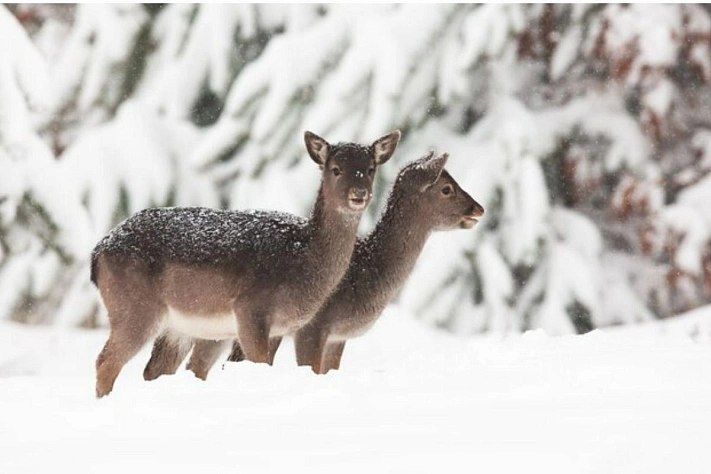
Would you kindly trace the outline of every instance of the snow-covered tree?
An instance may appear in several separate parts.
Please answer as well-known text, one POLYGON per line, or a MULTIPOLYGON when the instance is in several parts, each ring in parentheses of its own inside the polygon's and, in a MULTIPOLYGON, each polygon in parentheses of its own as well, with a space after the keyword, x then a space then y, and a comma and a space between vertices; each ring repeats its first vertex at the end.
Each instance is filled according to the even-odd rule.
POLYGON ((422 280, 413 281, 406 299, 424 314, 449 327, 467 329, 543 327, 552 332, 583 331, 600 326, 670 315, 709 300, 707 270, 703 270, 708 244, 707 213, 689 208, 687 196, 707 174, 703 145, 709 124, 708 99, 709 29, 709 13, 701 7, 689 5, 584 6, 542 5, 523 8, 524 24, 510 39, 508 54, 474 64, 483 76, 490 70, 488 104, 484 109, 471 107, 480 120, 473 122, 467 143, 495 142, 502 148, 482 151, 490 156, 482 167, 492 181, 500 166, 504 167, 486 223, 492 228, 481 243, 464 244, 473 258, 458 270, 451 264, 429 294, 420 291, 430 270, 443 256, 434 257, 431 265, 422 265, 422 280))
POLYGON ((49 147, 38 134, 39 122, 51 99, 47 66, 24 30, 6 9, 0 7, 0 318, 13 318, 24 321, 43 322, 51 321, 58 308, 62 306, 65 293, 71 285, 71 276, 76 274, 77 264, 86 260, 86 250, 91 248, 88 220, 69 180, 64 176, 49 147))
POLYGON ((207 5, 38 7, 16 6, 0 12, 0 39, 11 48, 0 49, 0 104, 10 103, 22 120, 0 121, 0 150, 17 150, 17 143, 32 143, 33 153, 4 159, 1 277, 25 265, 46 279, 43 284, 4 285, 0 291, 1 318, 36 311, 37 304, 54 309, 58 320, 76 323, 91 319, 99 306, 88 280, 79 278, 88 258, 83 241, 93 242, 124 217, 144 207, 170 204, 273 208, 303 214, 308 210, 318 175, 304 155, 301 134, 309 129, 331 140, 369 141, 397 127, 405 136, 394 160, 379 171, 375 200, 361 231, 372 229, 397 168, 431 148, 452 153, 448 166, 455 177, 488 211, 477 230, 433 235, 399 301, 427 321, 456 332, 513 331, 541 327, 552 333, 584 332, 595 327, 668 316, 711 300, 711 212, 706 209, 711 153, 711 13, 702 5, 488 5, 207 5), (39 202, 40 213, 27 208, 30 224, 19 209, 39 202), (22 139, 10 138, 6 128, 22 129, 22 139), (61 199, 53 199, 58 183, 67 187, 61 199), (42 262, 55 258, 51 271, 42 271, 42 262), (34 250, 17 245, 36 242, 34 250))

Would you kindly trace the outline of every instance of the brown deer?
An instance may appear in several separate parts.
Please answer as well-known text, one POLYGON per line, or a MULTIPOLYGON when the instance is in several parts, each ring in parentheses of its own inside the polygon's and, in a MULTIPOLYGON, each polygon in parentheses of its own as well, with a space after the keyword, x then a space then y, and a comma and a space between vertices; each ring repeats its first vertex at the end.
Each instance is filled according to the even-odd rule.
MULTIPOLYGON (((434 156, 434 151, 405 167, 399 173, 382 216, 374 231, 366 238, 357 242, 348 271, 334 292, 311 320, 295 334, 295 344, 298 365, 310 365, 313 371, 320 374, 339 368, 341 356, 347 340, 363 334, 374 324, 386 306, 404 284, 431 232, 472 228, 484 212, 484 208, 465 192, 444 168, 449 155, 434 156)), ((203 380, 224 346, 224 342, 200 341, 196 342, 188 368, 203 380)), ((238 342, 234 342, 229 361, 243 360, 244 355, 238 342)))
POLYGON ((110 393, 121 369, 146 343, 160 335, 161 345, 173 350, 173 357, 161 362, 159 369, 175 371, 189 350, 193 338, 238 340, 247 359, 256 362, 270 361, 270 341, 297 330, 309 320, 337 285, 347 269, 356 239, 357 229, 362 214, 370 200, 375 170, 392 156, 400 139, 400 131, 393 131, 368 146, 351 143, 331 144, 308 131, 304 136, 307 153, 322 169, 321 184, 309 220, 280 212, 215 210, 204 208, 157 208, 140 211, 117 226, 97 245, 92 254, 91 278, 98 288, 108 312, 110 335, 96 362, 97 373, 96 394, 101 397, 110 393))

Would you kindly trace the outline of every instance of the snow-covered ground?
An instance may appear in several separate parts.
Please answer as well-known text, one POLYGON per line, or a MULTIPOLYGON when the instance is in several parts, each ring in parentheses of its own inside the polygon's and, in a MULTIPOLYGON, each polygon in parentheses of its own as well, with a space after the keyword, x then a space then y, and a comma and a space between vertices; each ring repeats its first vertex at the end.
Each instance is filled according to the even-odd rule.
POLYGON ((149 353, 147 348, 124 369, 110 397, 95 400, 93 362, 106 337, 106 332, 26 327, 2 322, 0 326, 0 473, 59 472, 86 473, 158 472, 191 473, 213 467, 218 472, 281 472, 288 468, 309 472, 437 473, 442 472, 519 473, 711 473, 711 346, 703 336, 711 326, 711 309, 701 309, 677 323, 592 332, 584 336, 550 337, 538 330, 518 336, 465 339, 438 333, 391 307, 371 333, 347 345, 341 370, 321 377, 295 365, 292 345, 285 341, 274 368, 245 362, 216 368, 205 383, 185 371, 148 383, 140 375, 149 353), (696 341, 686 335, 695 326, 696 341))

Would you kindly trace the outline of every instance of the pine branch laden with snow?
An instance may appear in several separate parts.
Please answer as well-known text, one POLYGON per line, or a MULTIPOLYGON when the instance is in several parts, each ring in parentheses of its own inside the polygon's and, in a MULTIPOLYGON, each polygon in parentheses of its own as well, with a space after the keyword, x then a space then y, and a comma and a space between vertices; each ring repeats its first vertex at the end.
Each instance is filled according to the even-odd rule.
POLYGON ((75 10, 69 32, 56 32, 54 40, 60 45, 49 63, 54 88, 50 112, 46 117, 45 129, 53 135, 53 144, 57 154, 82 133, 84 127, 91 126, 109 119, 114 115, 119 105, 132 93, 135 86, 134 73, 141 70, 145 49, 149 15, 141 5, 114 5, 110 6, 80 5, 75 10))
POLYGON ((0 8, 0 134, 0 319, 11 318, 28 321, 51 321, 61 297, 60 283, 62 273, 84 259, 89 235, 88 221, 77 197, 72 191, 70 183, 62 179, 61 170, 50 149, 36 131, 39 119, 48 106, 50 94, 50 82, 45 63, 25 32, 7 10, 0 8), (52 300, 50 307, 42 307, 42 301, 52 300), (41 308, 30 308, 37 303, 41 308))
MULTIPOLYGON (((699 88, 707 82, 703 65, 709 58, 708 14, 695 6, 626 7, 572 7, 548 5, 526 8, 526 27, 518 31, 515 54, 504 52, 499 60, 489 60, 489 69, 494 75, 492 100, 463 143, 463 153, 489 155, 473 161, 471 169, 482 169, 495 183, 489 199, 473 191, 474 195, 490 204, 486 222, 494 229, 484 242, 466 242, 457 254, 472 255, 470 272, 445 270, 425 283, 444 250, 422 265, 422 281, 415 277, 403 298, 406 304, 441 325, 459 330, 545 328, 554 333, 583 332, 597 326, 645 320, 674 313, 709 301, 708 253, 707 211, 676 210, 687 203, 704 201, 693 188, 708 172, 703 162, 705 135, 711 116, 699 114, 709 97, 699 88), (469 305, 460 303, 464 292, 453 289, 458 280, 461 287, 482 286, 469 292, 469 305), (538 161, 546 180, 535 178, 538 161), (471 149, 470 143, 483 143, 485 147, 471 149), (564 226, 555 225, 562 215, 566 217, 564 226), (500 258, 491 259, 492 245, 500 258)), ((420 141, 433 147, 445 132, 441 130, 420 141)))
POLYGON ((668 316, 711 301, 711 212, 707 209, 711 160, 711 14, 700 5, 489 5, 169 5, 161 7, 80 5, 75 8, 20 6, 0 10, 0 105, 13 113, 0 115, 0 284, 0 316, 77 324, 91 318, 99 306, 85 273, 90 246, 122 219, 147 206, 178 205, 274 209, 305 215, 318 175, 305 157, 301 137, 305 129, 340 140, 369 141, 396 127, 406 132, 399 153, 379 173, 375 199, 361 230, 365 234, 374 223, 399 167, 430 148, 451 153, 448 170, 488 211, 475 231, 437 234, 430 240, 398 302, 433 324, 455 332, 509 332, 541 327, 552 333, 586 332, 592 328, 668 316))

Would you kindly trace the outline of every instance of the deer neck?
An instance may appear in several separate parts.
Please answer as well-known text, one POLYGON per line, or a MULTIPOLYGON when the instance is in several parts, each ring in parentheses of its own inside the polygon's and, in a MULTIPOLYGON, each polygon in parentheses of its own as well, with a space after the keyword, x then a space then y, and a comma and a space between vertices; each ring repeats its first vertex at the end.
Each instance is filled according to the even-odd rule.
POLYGON ((366 240, 365 244, 371 254, 371 264, 379 270, 373 274, 371 281, 379 288, 399 288, 412 270, 431 232, 431 228, 423 224, 413 206, 409 205, 405 198, 393 192, 390 197, 380 220, 373 231, 366 240))
POLYGON ((314 262, 318 262, 318 273, 322 279, 326 280, 325 284, 331 288, 340 280, 348 267, 357 236, 357 231, 360 220, 361 214, 344 213, 331 207, 326 206, 321 186, 309 220, 310 238, 311 245, 308 251, 308 259, 314 262))

